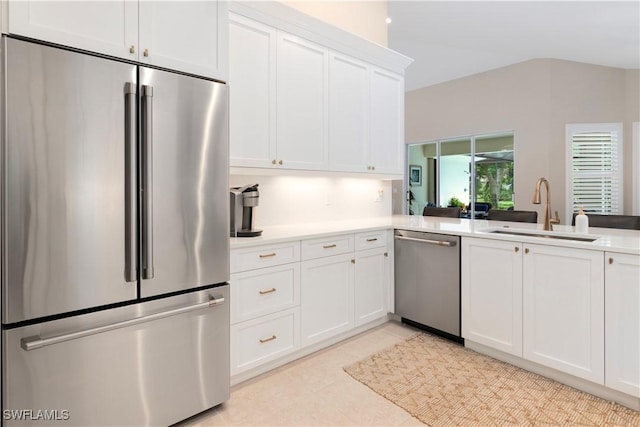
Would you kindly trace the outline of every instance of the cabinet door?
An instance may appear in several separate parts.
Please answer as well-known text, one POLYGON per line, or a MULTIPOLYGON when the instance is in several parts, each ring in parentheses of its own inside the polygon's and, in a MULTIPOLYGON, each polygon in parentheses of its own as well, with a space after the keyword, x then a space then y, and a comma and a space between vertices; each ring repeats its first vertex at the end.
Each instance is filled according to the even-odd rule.
POLYGON ((301 267, 301 344, 305 346, 328 338, 353 328, 354 306, 354 283, 353 254, 344 254, 302 262, 301 267))
POLYGON ((386 248, 379 248, 361 251, 355 253, 355 326, 359 326, 373 320, 386 316, 387 312, 388 272, 388 254, 386 248))
POLYGON ((227 53, 227 2, 223 1, 139 1, 139 29, 140 61, 144 63, 226 81, 227 53))
POLYGON ((605 346, 606 350, 605 381, 606 386, 640 398, 640 256, 626 254, 606 253, 605 280, 605 346))
POLYGON ((604 265, 602 252, 540 245, 525 244, 523 270, 523 305, 524 309, 523 326, 524 340, 523 353, 525 358, 533 361, 600 384, 604 384, 604 265))
POLYGON ((466 339, 518 356, 522 356, 522 243, 470 238, 464 237, 462 241, 462 269, 461 273, 462 287, 462 336, 466 339))
POLYGON ((9 33, 49 42, 133 60, 138 60, 138 2, 125 0, 103 1, 47 1, 9 0, 9 33))
POLYGON ((329 130, 330 164, 330 170, 354 172, 366 172, 368 164, 369 124, 368 118, 369 90, 369 68, 366 64, 346 56, 331 51, 330 57, 329 80, 329 91, 330 95, 329 108, 329 130))
POLYGON ((229 31, 230 134, 230 166, 272 167, 272 161, 276 160, 275 112, 276 108, 276 30, 272 28, 234 14, 230 14, 229 31))
POLYGON ((277 149, 278 164, 282 161, 283 168, 321 170, 328 168, 328 137, 327 133, 328 109, 328 49, 300 38, 283 33, 278 33, 277 54, 277 149))
POLYGON ((374 68, 371 72, 371 99, 370 103, 371 115, 369 158, 369 164, 374 168, 371 172, 403 174, 404 134, 404 77, 374 68))

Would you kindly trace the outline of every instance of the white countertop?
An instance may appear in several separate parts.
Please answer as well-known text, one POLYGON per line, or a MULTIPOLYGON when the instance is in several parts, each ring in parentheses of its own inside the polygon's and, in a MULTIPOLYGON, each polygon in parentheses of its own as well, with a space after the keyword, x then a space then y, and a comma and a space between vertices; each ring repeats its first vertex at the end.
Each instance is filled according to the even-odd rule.
POLYGON ((330 236, 350 232, 359 232, 391 228, 453 235, 542 244, 556 246, 616 252, 640 255, 640 231, 591 227, 587 234, 576 233, 573 226, 555 225, 553 232, 543 231, 542 224, 480 220, 446 218, 400 215, 395 216, 350 220, 268 227, 264 227, 262 236, 245 238, 230 238, 231 249, 305 239, 330 236), (587 242, 505 234, 493 234, 488 231, 501 228, 516 231, 534 231, 540 234, 598 238, 592 242, 587 242))

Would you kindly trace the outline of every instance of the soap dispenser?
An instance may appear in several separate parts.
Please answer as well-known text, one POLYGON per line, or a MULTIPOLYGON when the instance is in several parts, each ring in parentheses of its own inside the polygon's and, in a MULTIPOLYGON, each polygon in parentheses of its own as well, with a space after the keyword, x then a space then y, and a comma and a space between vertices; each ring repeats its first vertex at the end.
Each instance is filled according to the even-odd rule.
POLYGON ((582 207, 581 206, 579 214, 576 215, 575 220, 575 231, 578 233, 588 233, 589 222, 588 217, 584 212, 582 207))

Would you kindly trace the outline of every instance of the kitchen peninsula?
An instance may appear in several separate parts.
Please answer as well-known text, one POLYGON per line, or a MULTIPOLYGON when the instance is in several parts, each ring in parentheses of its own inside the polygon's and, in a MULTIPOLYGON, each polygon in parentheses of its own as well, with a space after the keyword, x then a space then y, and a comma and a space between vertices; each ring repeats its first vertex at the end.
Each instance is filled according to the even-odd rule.
MULTIPOLYGON (((640 351, 638 314, 640 310, 640 231, 597 228, 591 228, 587 234, 577 234, 571 226, 558 225, 553 232, 542 231, 542 224, 411 216, 391 216, 377 218, 270 227, 265 227, 261 238, 231 238, 231 272, 232 292, 242 292, 245 287, 259 281, 261 287, 253 294, 269 296, 272 306, 264 308, 255 297, 256 307, 232 307, 232 383, 237 383, 385 322, 394 311, 393 230, 399 229, 461 236, 461 288, 462 334, 467 347, 638 410, 640 406, 640 386, 638 382, 640 351)), ((243 296, 231 300, 244 303, 249 300, 243 296)))

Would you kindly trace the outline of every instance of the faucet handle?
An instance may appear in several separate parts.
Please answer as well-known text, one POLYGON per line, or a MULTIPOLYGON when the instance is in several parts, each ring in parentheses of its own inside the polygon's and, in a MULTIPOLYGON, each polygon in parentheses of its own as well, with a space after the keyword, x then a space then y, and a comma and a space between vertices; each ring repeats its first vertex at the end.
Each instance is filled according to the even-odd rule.
POLYGON ((560 220, 559 216, 558 211, 555 211, 555 216, 554 218, 550 218, 550 223, 553 224, 560 224, 560 220))

